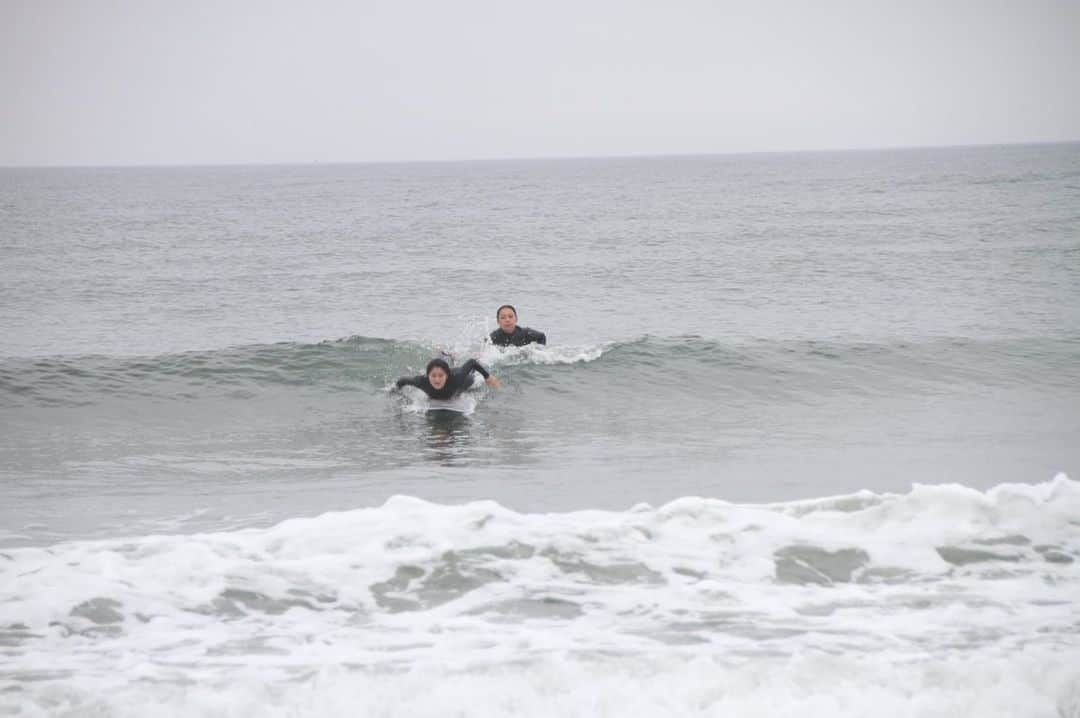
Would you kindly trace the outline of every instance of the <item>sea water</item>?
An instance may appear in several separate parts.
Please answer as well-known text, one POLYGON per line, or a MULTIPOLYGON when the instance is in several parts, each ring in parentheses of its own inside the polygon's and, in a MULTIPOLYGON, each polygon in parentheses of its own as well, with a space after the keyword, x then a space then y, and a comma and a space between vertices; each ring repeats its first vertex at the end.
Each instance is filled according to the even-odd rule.
POLYGON ((0 170, 0 712, 17 715, 715 715, 1080 716, 1080 449, 1080 144, 774 155, 336 166, 0 170), (465 412, 435 411, 411 390, 389 390, 440 352, 481 361, 503 382, 501 390, 478 385, 465 412), (485 343, 497 306, 516 303, 521 323, 547 332, 549 346, 499 349, 485 343))

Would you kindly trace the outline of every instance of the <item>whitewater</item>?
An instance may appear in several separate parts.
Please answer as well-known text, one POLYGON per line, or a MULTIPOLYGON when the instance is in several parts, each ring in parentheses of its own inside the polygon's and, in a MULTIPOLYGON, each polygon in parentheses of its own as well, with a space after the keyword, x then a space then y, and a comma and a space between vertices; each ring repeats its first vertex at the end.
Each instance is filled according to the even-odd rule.
POLYGON ((343 713, 433 715, 616 715, 639 711, 691 714, 865 715, 890 700, 894 715, 989 715, 1074 716, 1080 714, 1080 605, 1080 484, 1062 476, 1037 486, 1003 485, 983 493, 957 486, 919 486, 902 495, 868 493, 760 506, 686 497, 657 508, 642 503, 624 512, 516 513, 488 500, 446 507, 398 496, 381 506, 287 521, 270 528, 184 536, 164 535, 8 550, 2 554, 6 702, 17 702, 30 714, 53 711, 230 715, 343 713))

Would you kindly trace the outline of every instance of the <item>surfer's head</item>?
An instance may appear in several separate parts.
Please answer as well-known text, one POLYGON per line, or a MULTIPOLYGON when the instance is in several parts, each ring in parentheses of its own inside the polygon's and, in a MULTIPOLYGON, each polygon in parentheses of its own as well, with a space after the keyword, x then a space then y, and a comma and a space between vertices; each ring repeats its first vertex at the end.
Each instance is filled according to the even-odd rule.
POLYGON ((426 373, 429 382, 434 389, 440 390, 444 387, 449 376, 450 370, 449 364, 443 358, 434 358, 427 364, 426 373))
POLYGON ((512 334, 515 330, 517 326, 517 315, 516 310, 512 305, 504 304, 497 309, 497 321, 499 326, 502 331, 508 334, 512 334))

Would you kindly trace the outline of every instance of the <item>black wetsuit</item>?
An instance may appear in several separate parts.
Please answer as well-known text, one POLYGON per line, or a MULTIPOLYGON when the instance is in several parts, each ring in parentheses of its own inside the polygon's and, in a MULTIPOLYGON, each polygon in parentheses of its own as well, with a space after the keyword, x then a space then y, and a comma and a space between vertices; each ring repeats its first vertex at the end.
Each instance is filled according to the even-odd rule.
POLYGON ((523 346, 532 343, 537 343, 542 345, 546 345, 546 335, 542 332, 537 331, 526 327, 517 326, 513 333, 508 334, 500 328, 493 331, 490 335, 490 339, 492 343, 498 346, 523 346))
POLYGON ((476 359, 469 359, 462 366, 451 369, 446 382, 442 389, 436 390, 430 383, 426 375, 420 375, 412 377, 403 377, 398 379, 395 386, 398 390, 404 386, 412 386, 421 390, 431 399, 446 400, 461 392, 470 388, 473 383, 472 372, 479 373, 485 380, 491 375, 476 359))

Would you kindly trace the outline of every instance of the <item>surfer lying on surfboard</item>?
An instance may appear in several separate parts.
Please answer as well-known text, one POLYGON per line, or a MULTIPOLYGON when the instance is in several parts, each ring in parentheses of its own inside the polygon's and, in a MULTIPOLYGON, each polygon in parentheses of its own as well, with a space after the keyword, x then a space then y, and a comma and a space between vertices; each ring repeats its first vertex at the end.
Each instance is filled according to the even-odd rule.
POLYGON ((475 359, 469 359, 462 366, 451 369, 447 361, 441 358, 434 358, 427 365, 425 375, 399 378, 395 385, 396 390, 406 386, 412 386, 423 391, 430 399, 446 400, 471 387, 473 372, 479 373, 490 387, 499 388, 502 382, 492 375, 475 359))
POLYGON ((492 343, 497 346, 524 346, 531 343, 536 343, 546 346, 547 340, 545 333, 526 327, 522 327, 517 324, 517 313, 515 307, 507 303, 498 308, 496 317, 500 327, 492 332, 489 337, 492 343))

